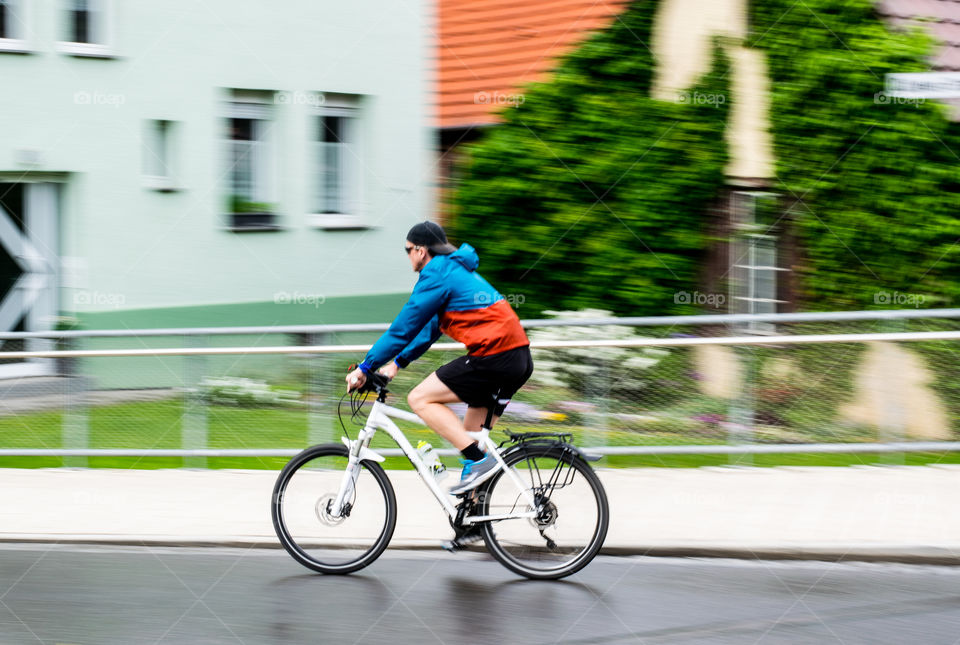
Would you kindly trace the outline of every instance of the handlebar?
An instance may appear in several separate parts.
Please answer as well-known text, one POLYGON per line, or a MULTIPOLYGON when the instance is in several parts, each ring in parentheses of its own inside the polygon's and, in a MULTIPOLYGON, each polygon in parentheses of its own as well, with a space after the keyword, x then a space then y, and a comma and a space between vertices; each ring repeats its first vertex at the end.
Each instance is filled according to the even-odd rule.
POLYGON ((363 385, 359 388, 351 390, 352 393, 356 393, 373 392, 379 394, 389 383, 389 379, 384 375, 377 372, 372 372, 366 376, 366 379, 363 385))

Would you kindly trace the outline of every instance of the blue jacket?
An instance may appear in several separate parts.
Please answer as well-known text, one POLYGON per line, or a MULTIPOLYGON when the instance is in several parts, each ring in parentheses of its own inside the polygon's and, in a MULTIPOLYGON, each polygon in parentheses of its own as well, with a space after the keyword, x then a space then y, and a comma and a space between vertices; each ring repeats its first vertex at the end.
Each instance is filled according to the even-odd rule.
POLYGON ((480 262, 477 253, 470 244, 464 244, 452 254, 435 256, 421 269, 418 281, 410 298, 389 328, 373 346, 359 367, 366 373, 373 371, 394 358, 399 366, 403 367, 419 357, 444 333, 466 345, 471 355, 481 356, 493 354, 530 344, 518 318, 504 298, 482 277, 475 271, 480 262))

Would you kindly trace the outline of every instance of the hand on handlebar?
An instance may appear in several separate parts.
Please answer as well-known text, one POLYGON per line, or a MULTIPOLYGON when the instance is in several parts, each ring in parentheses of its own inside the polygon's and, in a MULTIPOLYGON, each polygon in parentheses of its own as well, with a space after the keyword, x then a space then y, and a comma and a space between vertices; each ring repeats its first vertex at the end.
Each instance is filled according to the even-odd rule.
POLYGON ((347 391, 349 392, 362 388, 366 381, 366 375, 361 369, 357 368, 348 374, 345 379, 347 384, 347 391))
POLYGON ((386 376, 389 380, 393 380, 399 370, 398 366, 395 362, 391 361, 382 367, 378 370, 379 374, 386 376))

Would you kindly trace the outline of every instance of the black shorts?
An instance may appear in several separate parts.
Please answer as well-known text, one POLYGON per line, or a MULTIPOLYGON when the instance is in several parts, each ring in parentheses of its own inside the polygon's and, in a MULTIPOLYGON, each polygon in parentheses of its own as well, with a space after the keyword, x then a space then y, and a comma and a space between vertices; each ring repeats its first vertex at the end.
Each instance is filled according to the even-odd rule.
POLYGON ((533 371, 533 363, 529 347, 525 346, 486 356, 462 356, 440 367, 436 372, 439 379, 470 407, 489 408, 495 399, 494 414, 499 417, 514 394, 528 379, 533 371))

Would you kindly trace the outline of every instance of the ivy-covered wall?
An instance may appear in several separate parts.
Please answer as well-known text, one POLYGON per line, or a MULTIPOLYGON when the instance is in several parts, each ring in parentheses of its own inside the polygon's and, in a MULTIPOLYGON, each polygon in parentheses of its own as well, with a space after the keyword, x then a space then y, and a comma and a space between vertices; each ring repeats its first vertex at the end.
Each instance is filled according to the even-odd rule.
POLYGON ((636 2, 609 27, 562 60, 548 82, 525 87, 523 103, 503 111, 504 121, 471 146, 454 201, 451 229, 453 238, 476 245, 481 259, 480 272, 515 303, 525 303, 520 315, 530 316, 542 309, 575 309, 595 307, 630 315, 695 312, 677 293, 694 290, 709 242, 704 225, 705 212, 723 187, 726 156, 724 133, 729 102, 726 59, 717 48, 712 71, 680 103, 649 98, 655 62, 648 47, 657 1, 636 2))
POLYGON ((933 42, 923 30, 896 31, 878 15, 873 0, 753 0, 750 4, 751 45, 766 51, 773 88, 771 118, 776 160, 776 189, 784 195, 785 219, 791 223, 800 243, 799 282, 802 309, 821 310, 951 306, 960 295, 960 128, 947 118, 947 107, 936 102, 898 99, 882 95, 885 73, 926 71, 933 42))
MULTIPOLYGON (((681 296, 701 285, 711 239, 711 208, 723 194, 726 151, 723 133, 729 105, 727 62, 718 47, 711 73, 680 103, 650 99, 654 59, 648 47, 658 2, 636 2, 612 26, 566 57, 548 82, 527 87, 521 105, 504 111, 504 121, 471 146, 454 201, 453 236, 479 247, 482 271, 503 292, 526 304, 529 316, 541 308, 574 309, 597 307, 633 315, 696 312, 681 296)), ((886 72, 926 71, 933 43, 927 32, 894 30, 877 12, 873 0, 755 0, 749 3, 750 46, 765 51, 773 90, 770 117, 776 160, 773 190, 781 194, 780 211, 765 221, 781 238, 780 257, 794 273, 788 276, 792 309, 821 310, 951 306, 960 296, 960 135, 960 126, 947 118, 947 106, 931 101, 907 101, 882 94, 886 72)), ((706 282, 711 289, 725 293, 725 276, 710 275, 706 282)))

